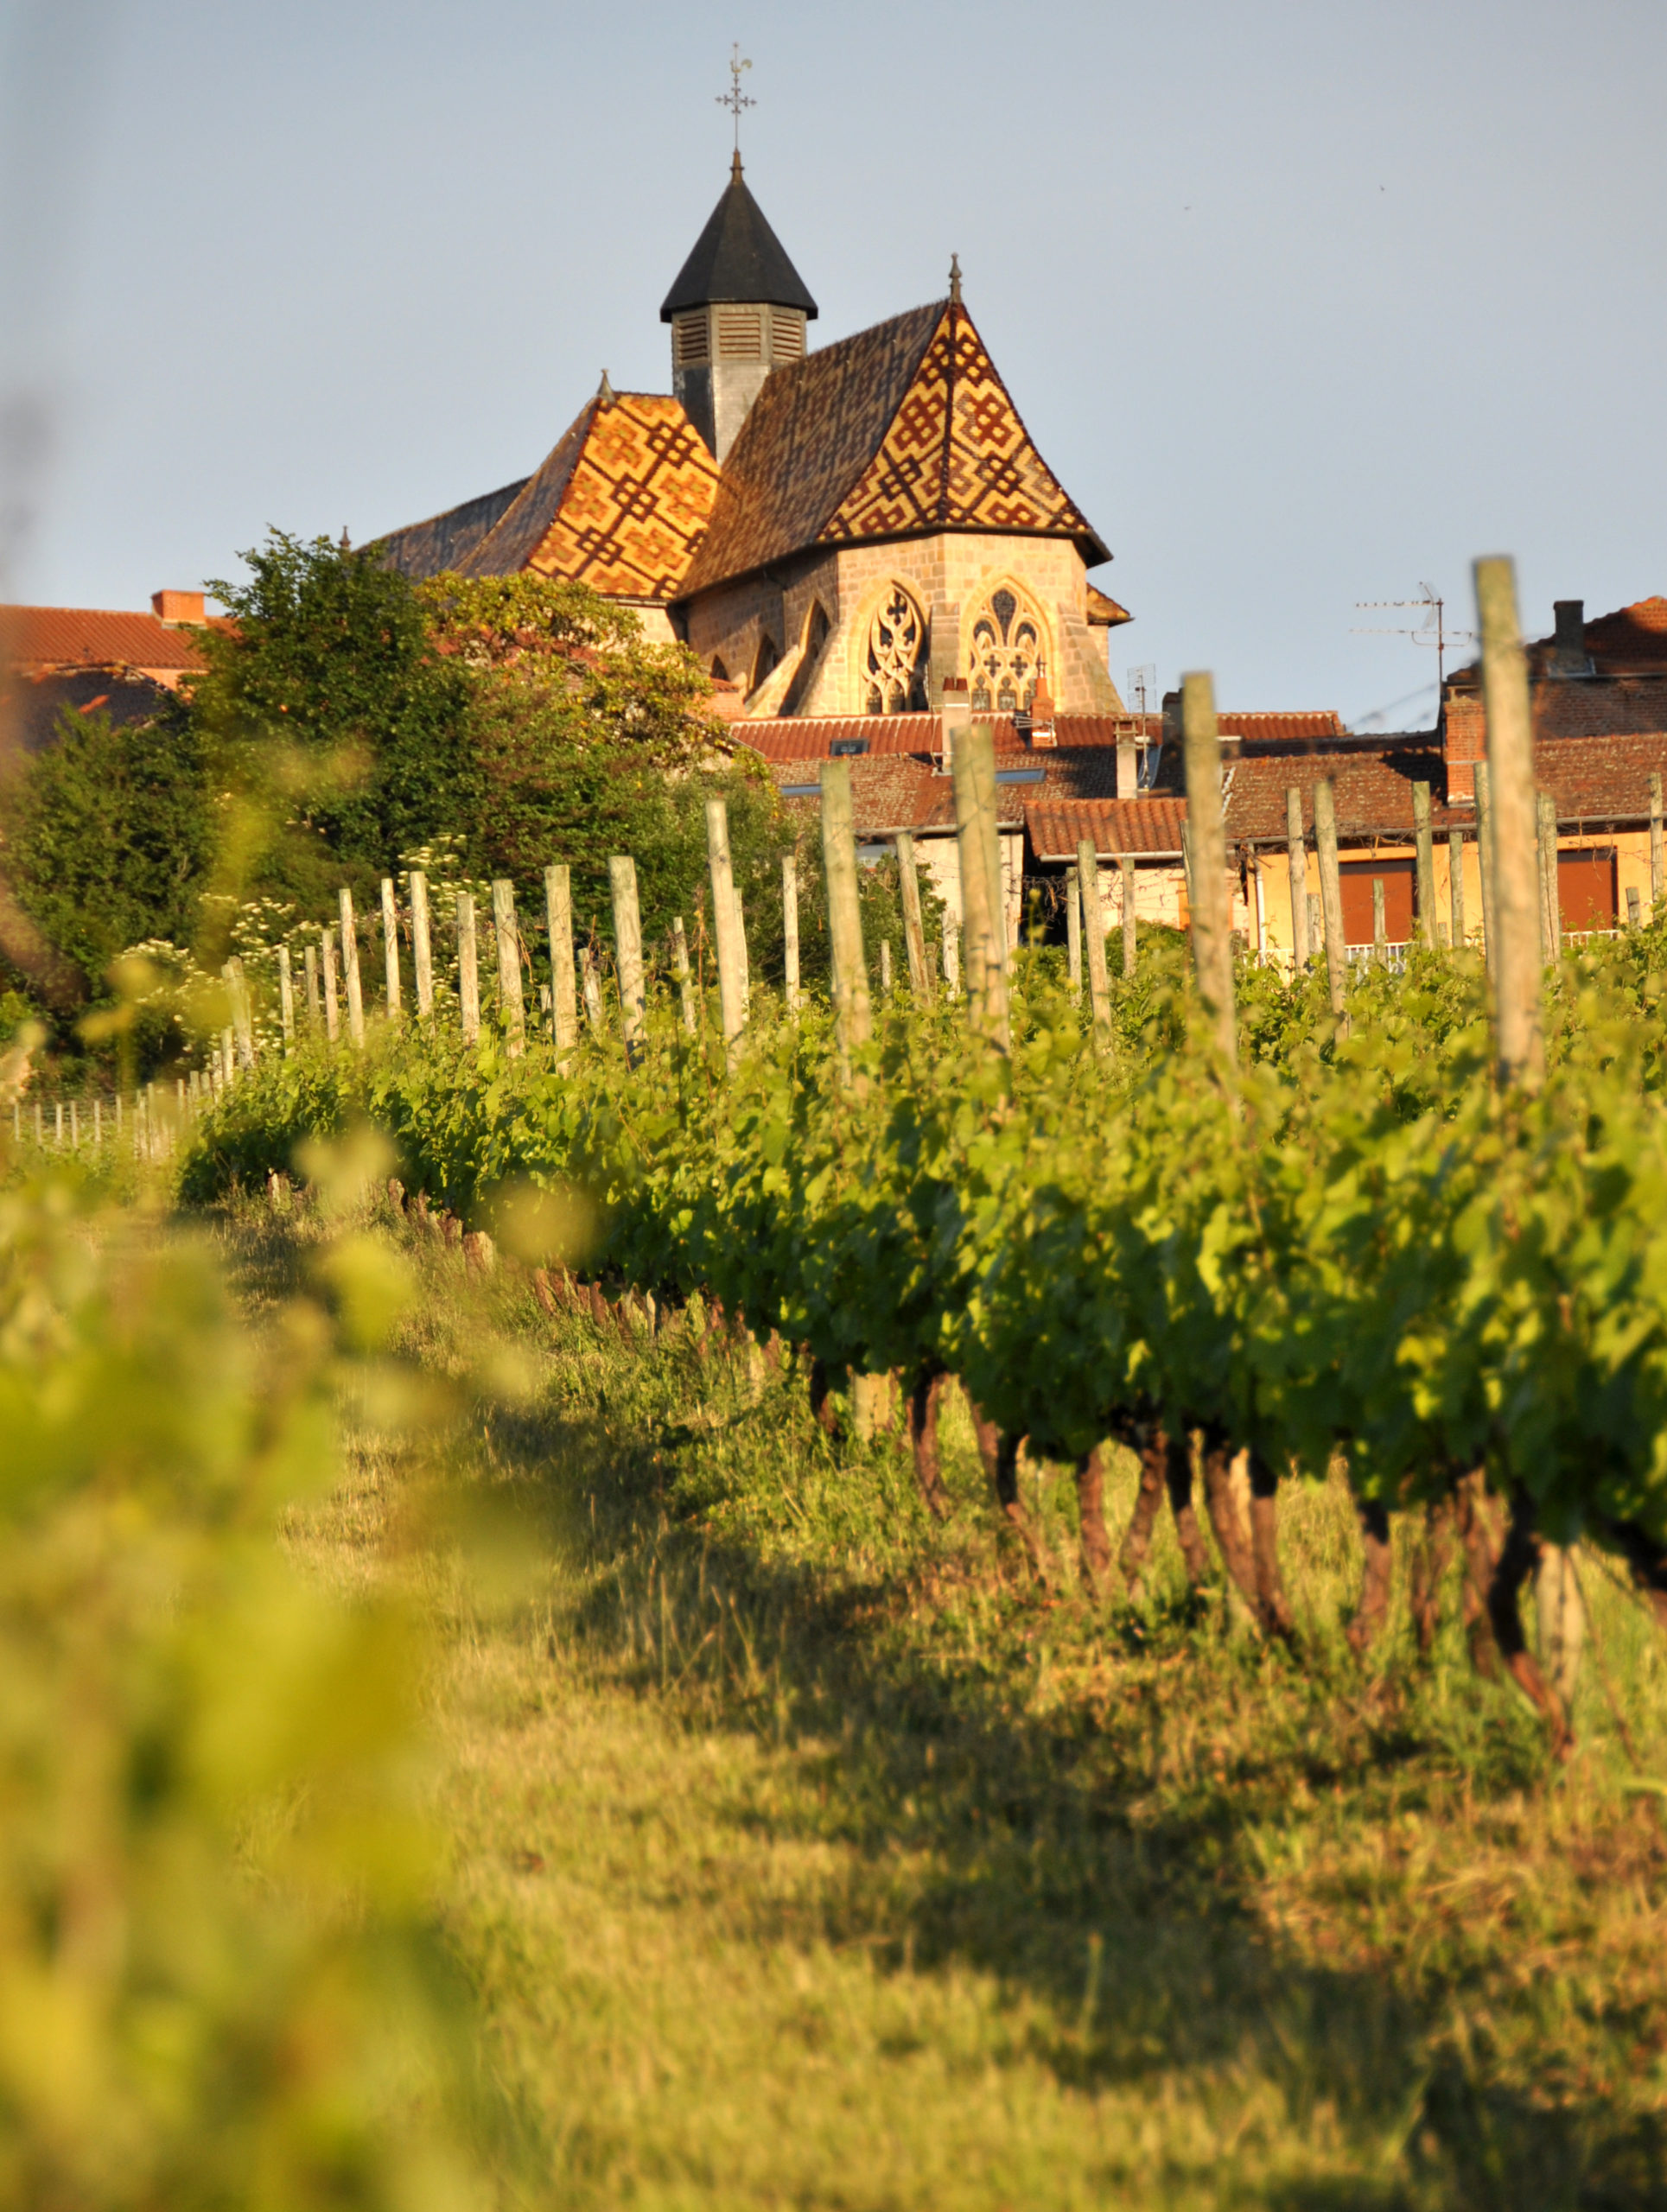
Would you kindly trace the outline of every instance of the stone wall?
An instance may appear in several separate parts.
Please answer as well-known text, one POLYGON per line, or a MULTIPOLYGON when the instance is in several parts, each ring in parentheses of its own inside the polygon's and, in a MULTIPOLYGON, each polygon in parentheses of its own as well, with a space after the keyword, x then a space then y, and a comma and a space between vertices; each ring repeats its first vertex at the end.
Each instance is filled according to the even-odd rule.
POLYGON ((966 672, 971 621, 993 589, 1008 580, 1034 604, 1046 635, 1047 682, 1058 712, 1117 714, 1123 705, 1107 672, 1104 633, 1086 625, 1086 572, 1076 546, 1064 540, 949 531, 928 538, 818 549, 776 566, 768 575, 707 591, 684 609, 689 644, 707 667, 717 658, 732 677, 748 682, 766 634, 781 660, 773 679, 747 702, 748 715, 778 715, 791 693, 794 714, 841 715, 868 711, 866 654, 870 619, 883 594, 896 582, 910 591, 930 623, 929 663, 935 688, 949 672, 966 672), (800 656, 813 607, 819 602, 831 627, 813 669, 800 670, 800 656))

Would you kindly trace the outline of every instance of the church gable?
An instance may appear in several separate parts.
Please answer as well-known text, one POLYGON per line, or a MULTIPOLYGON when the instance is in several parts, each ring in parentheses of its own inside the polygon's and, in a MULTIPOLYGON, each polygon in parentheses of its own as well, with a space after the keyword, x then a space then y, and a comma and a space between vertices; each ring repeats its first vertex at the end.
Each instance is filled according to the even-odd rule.
POLYGON ((493 530, 474 549, 461 572, 474 575, 511 575, 526 571, 585 583, 608 598, 667 601, 675 595, 712 513, 719 474, 706 447, 676 398, 662 395, 615 394, 607 389, 585 409, 493 530))
POLYGON ((1082 542, 1090 563, 1109 557, 1104 547, 1037 451, 970 319, 958 300, 945 306, 930 345, 874 456, 819 534, 824 543, 953 529, 1064 534, 1082 542))

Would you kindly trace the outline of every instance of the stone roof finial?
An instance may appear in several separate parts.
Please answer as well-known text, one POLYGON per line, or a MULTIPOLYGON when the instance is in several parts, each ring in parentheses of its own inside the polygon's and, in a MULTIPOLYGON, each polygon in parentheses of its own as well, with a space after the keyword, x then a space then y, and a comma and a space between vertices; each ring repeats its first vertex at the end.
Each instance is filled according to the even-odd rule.
POLYGON ((952 252, 949 275, 949 296, 951 303, 958 306, 962 302, 962 274, 958 260, 958 254, 952 252))
POLYGON ((604 410, 610 409, 615 403, 616 397, 608 372, 604 368, 597 394, 597 400, 600 407, 604 410))

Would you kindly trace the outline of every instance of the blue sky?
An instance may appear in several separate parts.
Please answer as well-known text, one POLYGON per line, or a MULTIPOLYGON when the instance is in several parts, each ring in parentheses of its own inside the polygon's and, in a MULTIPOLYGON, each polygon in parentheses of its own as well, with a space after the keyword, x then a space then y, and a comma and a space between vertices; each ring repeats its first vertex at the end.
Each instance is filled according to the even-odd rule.
POLYGON ((527 473, 597 385, 670 386, 659 302, 726 180, 730 41, 753 60, 742 141, 749 182, 821 306, 821 342, 941 294, 951 250, 961 255, 968 303, 1039 445, 1117 556, 1097 578, 1138 617, 1112 641, 1112 669, 1213 667, 1224 705, 1392 709, 1390 728, 1429 719, 1434 656, 1354 626, 1418 619, 1354 609, 1435 584, 1466 622, 1472 556, 1514 552, 1530 629, 1549 628, 1553 597, 1582 596, 1594 613, 1667 588, 1663 381, 1667 358, 1667 8, 1626 0, 1398 0, 935 6, 922 0, 581 7, 568 0, 0 0, 0 430, 8 596, 63 604, 139 606, 154 588, 226 574, 268 525, 364 537, 527 473))

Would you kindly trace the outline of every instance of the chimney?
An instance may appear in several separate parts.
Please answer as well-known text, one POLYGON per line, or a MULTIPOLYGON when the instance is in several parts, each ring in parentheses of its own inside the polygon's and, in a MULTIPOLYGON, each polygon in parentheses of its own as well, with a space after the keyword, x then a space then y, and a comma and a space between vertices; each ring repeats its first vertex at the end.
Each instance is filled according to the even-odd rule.
POLYGON ((1117 749, 1116 772, 1116 796, 1118 800, 1132 799, 1138 795, 1140 746, 1133 734, 1124 732, 1119 734, 1117 749))
POLYGON ((154 615, 162 623, 172 626, 207 626, 205 592, 162 589, 152 594, 151 601, 154 615))
POLYGON ((1057 747, 1054 702, 1045 683, 1039 682, 1033 696, 1029 715, 1028 744, 1032 749, 1052 749, 1057 747))
POLYGON ((1586 652, 1582 600, 1560 600, 1554 602, 1555 631, 1551 659, 1551 672, 1560 676, 1578 676, 1592 673, 1592 664, 1586 652))
POLYGON ((940 714, 942 768, 945 773, 951 772, 956 736, 970 726, 970 695, 966 678, 949 676, 943 683, 940 714))
POLYGON ((1476 763, 1486 756, 1486 718, 1483 699, 1476 693, 1451 691, 1446 702, 1443 717, 1443 747, 1446 772, 1446 797, 1448 806, 1473 805, 1475 797, 1474 772, 1476 763))

